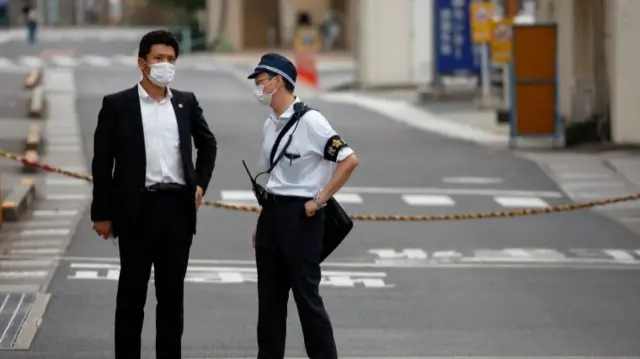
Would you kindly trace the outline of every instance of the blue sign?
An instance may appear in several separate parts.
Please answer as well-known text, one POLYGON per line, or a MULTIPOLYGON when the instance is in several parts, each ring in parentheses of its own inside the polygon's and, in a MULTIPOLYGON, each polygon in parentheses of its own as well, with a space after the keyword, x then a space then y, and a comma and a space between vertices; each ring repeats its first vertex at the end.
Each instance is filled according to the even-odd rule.
POLYGON ((435 69, 438 74, 447 76, 458 75, 473 75, 480 73, 480 48, 472 42, 470 19, 470 6, 471 0, 434 0, 434 49, 435 69))

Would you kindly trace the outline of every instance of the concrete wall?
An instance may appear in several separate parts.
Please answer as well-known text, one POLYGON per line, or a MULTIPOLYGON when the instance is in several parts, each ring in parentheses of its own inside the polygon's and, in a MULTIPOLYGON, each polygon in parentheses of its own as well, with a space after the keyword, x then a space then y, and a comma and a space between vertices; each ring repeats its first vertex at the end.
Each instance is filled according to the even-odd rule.
POLYGON ((640 112, 640 70, 638 66, 640 59, 640 46, 638 46, 638 37, 640 33, 640 1, 632 0, 607 0, 608 26, 611 32, 611 43, 609 47, 609 58, 611 75, 612 119, 612 138, 617 143, 640 143, 640 120, 638 116, 640 112))
POLYGON ((357 80, 362 87, 381 86, 395 86, 408 84, 413 82, 412 75, 413 60, 412 43, 413 0, 380 1, 358 0, 356 10, 358 16, 359 30, 358 28, 359 40, 357 46, 358 76, 357 80))
MULTIPOLYGON (((226 21, 224 33, 225 38, 230 44, 234 50, 239 50, 243 48, 243 26, 242 21, 243 1, 240 0, 232 1, 227 0, 227 18, 221 21, 226 21)), ((210 42, 218 36, 219 21, 221 20, 220 15, 222 11, 222 4, 224 0, 207 0, 207 15, 208 19, 207 30, 207 42, 210 42)))

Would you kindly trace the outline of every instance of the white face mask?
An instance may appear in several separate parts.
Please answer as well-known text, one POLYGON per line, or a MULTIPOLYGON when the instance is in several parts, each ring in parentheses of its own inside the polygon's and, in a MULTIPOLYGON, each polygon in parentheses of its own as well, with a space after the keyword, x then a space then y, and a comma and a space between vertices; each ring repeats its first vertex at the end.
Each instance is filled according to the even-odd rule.
POLYGON ((149 80, 157 86, 162 87, 169 85, 173 79, 175 72, 175 65, 168 62, 163 62, 161 63, 155 63, 150 65, 150 72, 148 76, 149 80))
POLYGON ((272 98, 277 89, 275 90, 270 94, 265 94, 264 91, 264 87, 270 83, 271 82, 270 80, 267 84, 263 85, 256 85, 254 92, 256 99, 262 104, 266 106, 270 106, 271 104, 272 98))

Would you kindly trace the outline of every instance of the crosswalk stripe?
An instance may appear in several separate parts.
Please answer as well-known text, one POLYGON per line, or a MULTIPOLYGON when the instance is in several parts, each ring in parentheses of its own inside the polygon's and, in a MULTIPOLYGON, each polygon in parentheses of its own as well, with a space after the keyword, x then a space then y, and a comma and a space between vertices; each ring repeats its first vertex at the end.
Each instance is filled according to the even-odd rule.
POLYGON ((77 65, 79 63, 74 58, 66 56, 55 56, 51 58, 51 62, 52 62, 57 65, 65 67, 73 67, 77 65))
POLYGON ((110 65, 111 62, 106 58, 104 57, 93 55, 86 55, 82 57, 82 61, 90 65, 98 67, 102 67, 110 65))
POLYGON ((24 64, 25 65, 35 67, 40 66, 44 63, 43 59, 37 57, 31 56, 24 56, 20 58, 20 63, 24 64))

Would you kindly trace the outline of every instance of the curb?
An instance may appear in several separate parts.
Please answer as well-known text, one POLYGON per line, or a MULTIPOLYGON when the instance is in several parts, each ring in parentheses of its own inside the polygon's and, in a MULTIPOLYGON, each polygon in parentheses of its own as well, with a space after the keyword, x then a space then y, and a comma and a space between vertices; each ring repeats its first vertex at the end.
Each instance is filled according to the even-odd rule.
POLYGON ((36 195, 35 182, 30 178, 23 178, 20 184, 16 185, 6 198, 2 203, 2 214, 3 220, 8 222, 19 220, 28 210, 34 202, 36 195))
MULTIPOLYGON (((25 158, 36 163, 39 159, 39 154, 42 148, 42 137, 41 130, 39 125, 31 125, 29 131, 27 135, 25 146, 25 158)), ((37 172, 38 168, 24 164, 22 168, 23 172, 32 173, 37 172)))

